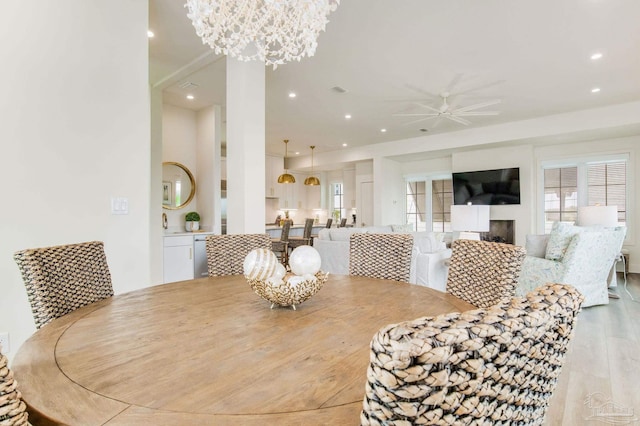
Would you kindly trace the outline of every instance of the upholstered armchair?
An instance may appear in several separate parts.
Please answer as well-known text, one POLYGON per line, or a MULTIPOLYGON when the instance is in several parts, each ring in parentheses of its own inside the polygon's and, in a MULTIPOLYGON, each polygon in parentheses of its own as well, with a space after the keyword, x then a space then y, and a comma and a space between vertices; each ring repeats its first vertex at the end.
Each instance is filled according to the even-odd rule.
POLYGON ((516 295, 524 295, 539 286, 549 282, 569 284, 577 288, 585 297, 583 307, 608 303, 608 278, 615 260, 620 252, 626 232, 626 227, 607 228, 581 227, 556 221, 549 235, 528 235, 526 244, 527 254, 523 263, 516 291, 516 295))

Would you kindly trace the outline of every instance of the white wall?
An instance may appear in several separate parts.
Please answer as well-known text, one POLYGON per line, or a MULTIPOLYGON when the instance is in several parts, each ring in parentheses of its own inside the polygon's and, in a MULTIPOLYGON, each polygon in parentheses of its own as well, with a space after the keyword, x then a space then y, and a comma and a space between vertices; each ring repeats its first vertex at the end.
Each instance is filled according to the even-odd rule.
MULTIPOLYGON (((162 162, 177 162, 187 167, 195 177, 198 173, 197 164, 197 113, 193 111, 167 104, 163 104, 162 121, 162 162)), ((198 211, 198 195, 196 194, 189 204, 183 208, 176 210, 172 210, 162 209, 167 215, 169 229, 178 230, 184 230, 185 214, 190 211, 198 211)), ((199 181, 196 178, 196 187, 199 181)))
POLYGON ((23 282, 12 256, 15 251, 27 248, 96 240, 104 241, 115 292, 120 293, 149 285, 150 120, 148 75, 147 2, 66 0, 54 2, 1 2, 0 8, 0 59, 1 67, 0 128, 0 147, 3 164, 5 208, 0 211, 0 295, 0 331, 10 332, 11 350, 8 354, 11 359, 20 345, 35 329, 23 282), (111 196, 126 197, 129 202, 129 215, 112 215, 110 211, 111 196))
POLYGON ((534 201, 535 197, 533 191, 533 146, 526 146, 508 147, 461 152, 452 154, 452 172, 456 172, 505 168, 519 167, 520 179, 521 199, 519 205, 497 205, 491 206, 490 216, 491 220, 515 220, 515 245, 525 246, 526 234, 533 232, 533 227, 534 201))
POLYGON ((373 165, 374 189, 373 199, 374 205, 374 226, 380 226, 394 224, 401 224, 406 222, 405 209, 406 185, 403 177, 401 163, 385 158, 374 158, 373 165))
POLYGON ((213 106, 197 111, 197 174, 195 175, 198 201, 198 211, 201 216, 201 229, 212 230, 220 234, 221 196, 220 182, 221 178, 221 159, 219 133, 216 124, 220 122, 220 115, 221 111, 219 106, 213 106))

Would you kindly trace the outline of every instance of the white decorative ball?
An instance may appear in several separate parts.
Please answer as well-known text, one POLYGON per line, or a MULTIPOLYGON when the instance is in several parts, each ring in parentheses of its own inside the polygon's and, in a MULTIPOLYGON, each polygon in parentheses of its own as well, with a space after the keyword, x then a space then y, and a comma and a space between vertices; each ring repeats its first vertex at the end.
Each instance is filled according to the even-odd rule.
POLYGON ((320 270, 321 262, 321 257, 317 250, 311 246, 304 245, 296 248, 291 254, 289 258, 289 265, 293 274, 301 276, 309 274, 314 275, 320 270))
POLYGON ((315 275, 311 274, 305 274, 303 277, 305 281, 307 281, 315 284, 316 280, 317 282, 317 278, 315 275))
POLYGON ((284 284, 284 281, 282 279, 274 276, 273 276, 269 278, 264 282, 274 287, 282 286, 280 285, 284 284))
POLYGON ((295 287, 301 283, 305 281, 304 277, 295 275, 291 275, 287 280, 287 284, 288 283, 290 287, 295 287))
POLYGON ((279 262, 276 255, 271 250, 265 249, 254 249, 246 255, 243 265, 244 274, 248 279, 265 280, 273 275, 279 262))
POLYGON ((286 273, 286 269, 283 264, 279 263, 277 263, 275 270, 272 276, 273 277, 282 280, 286 273))

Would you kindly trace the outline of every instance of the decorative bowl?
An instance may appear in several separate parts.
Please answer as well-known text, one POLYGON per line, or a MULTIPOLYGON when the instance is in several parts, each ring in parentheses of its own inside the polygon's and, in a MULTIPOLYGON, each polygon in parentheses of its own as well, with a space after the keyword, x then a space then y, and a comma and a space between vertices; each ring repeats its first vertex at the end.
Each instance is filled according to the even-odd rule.
POLYGON ((316 280, 305 280, 301 281, 295 285, 291 285, 285 276, 285 281, 278 285, 274 285, 272 280, 263 280, 251 279, 245 276, 252 289, 262 298, 270 302, 272 309, 275 305, 284 306, 292 306, 295 311, 297 306, 307 300, 318 292, 323 286, 327 280, 329 273, 318 271, 315 275, 316 280))

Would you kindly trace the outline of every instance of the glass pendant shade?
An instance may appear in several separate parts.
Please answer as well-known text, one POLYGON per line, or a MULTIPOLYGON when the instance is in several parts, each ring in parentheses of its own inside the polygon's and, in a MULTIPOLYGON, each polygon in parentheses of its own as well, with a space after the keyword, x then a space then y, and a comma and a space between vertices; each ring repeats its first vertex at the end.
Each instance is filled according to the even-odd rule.
POLYGON ((313 186, 316 185, 320 185, 320 181, 317 177, 313 176, 313 154, 315 146, 310 146, 311 150, 311 176, 307 177, 304 182, 305 185, 313 186))
MULTIPOLYGON (((295 178, 293 175, 289 174, 287 169, 285 167, 284 173, 279 176, 277 181, 280 183, 286 184, 291 183, 296 183, 295 178)), ((285 153, 284 162, 286 163, 288 151, 287 148, 289 140, 284 140, 285 146, 285 153)))

